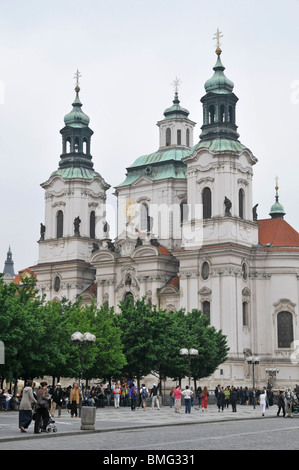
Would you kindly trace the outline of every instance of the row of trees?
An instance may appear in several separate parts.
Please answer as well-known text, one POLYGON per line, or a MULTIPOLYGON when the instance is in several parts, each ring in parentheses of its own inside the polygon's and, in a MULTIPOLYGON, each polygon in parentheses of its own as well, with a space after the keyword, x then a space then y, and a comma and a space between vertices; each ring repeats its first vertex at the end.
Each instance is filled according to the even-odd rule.
POLYGON ((178 380, 188 376, 188 361, 178 353, 181 348, 197 348, 199 353, 191 362, 191 376, 195 380, 209 376, 227 357, 228 349, 225 336, 219 331, 209 325, 209 320, 197 310, 187 313, 180 311, 171 313, 147 305, 144 299, 133 302, 129 299, 120 305, 120 313, 115 314, 114 309, 105 304, 100 307, 83 305, 79 299, 74 302, 63 300, 59 302, 46 302, 39 295, 33 279, 27 278, 21 287, 13 283, 6 285, 0 277, 0 338, 5 348, 5 364, 0 364, 0 379, 12 382, 22 379, 50 376, 54 378, 67 377, 79 377, 81 349, 70 341, 71 336, 76 330, 84 333, 88 331, 97 337, 93 346, 85 349, 84 360, 84 379, 99 378, 106 381, 122 377, 140 380, 149 373, 153 373, 162 380, 166 377, 178 380))

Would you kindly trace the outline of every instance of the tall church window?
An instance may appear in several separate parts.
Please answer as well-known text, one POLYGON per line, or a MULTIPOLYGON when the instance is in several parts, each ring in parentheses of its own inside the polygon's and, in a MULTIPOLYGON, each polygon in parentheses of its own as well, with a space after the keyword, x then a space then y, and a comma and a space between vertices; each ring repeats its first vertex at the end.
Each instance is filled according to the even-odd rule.
POLYGON ((77 154, 79 151, 79 139, 77 136, 75 140, 75 145, 74 149, 77 154))
POLYGON ((181 131, 179 128, 177 131, 177 145, 181 145, 181 131))
POLYGON ((202 311, 203 315, 204 315, 208 318, 210 318, 210 303, 209 301, 205 301, 203 302, 202 303, 202 311))
POLYGON ((214 123, 215 119, 215 107, 216 106, 213 105, 209 106, 209 122, 210 124, 214 123))
POLYGON ((147 204, 144 204, 144 203, 140 205, 139 218, 140 216, 140 230, 149 232, 150 230, 150 223, 149 210, 147 204))
POLYGON ((277 327, 278 343, 278 347, 281 348, 290 348, 293 341, 293 317, 291 313, 286 311, 282 311, 278 313, 277 318, 277 327))
POLYGON ((245 194, 243 189, 241 188, 239 191, 239 217, 243 219, 244 217, 244 206, 245 194))
POLYGON ((95 211, 91 211, 90 216, 90 238, 95 238, 95 211))
POLYGON ((186 146, 189 147, 190 147, 190 129, 187 129, 186 132, 186 146))
POLYGON ((180 204, 180 222, 182 223, 188 220, 188 205, 186 201, 185 201, 180 204))
POLYGON ((242 314, 243 326, 248 326, 248 302, 244 301, 242 303, 242 314))
POLYGON ((211 199, 211 191, 209 187, 205 187, 203 190, 202 194, 203 214, 203 219, 206 219, 211 218, 212 214, 211 199))
POLYGON ((171 144, 171 130, 172 129, 168 128, 166 130, 166 146, 170 146, 171 144))
POLYGON ((60 209, 57 213, 56 218, 56 237, 58 238, 62 238, 63 236, 63 218, 64 216, 62 211, 60 209))
POLYGON ((220 122, 224 122, 225 120, 225 107, 226 106, 222 105, 220 107, 220 122))
POLYGON ((67 138, 66 143, 66 153, 70 153, 71 149, 71 142, 70 138, 67 138))

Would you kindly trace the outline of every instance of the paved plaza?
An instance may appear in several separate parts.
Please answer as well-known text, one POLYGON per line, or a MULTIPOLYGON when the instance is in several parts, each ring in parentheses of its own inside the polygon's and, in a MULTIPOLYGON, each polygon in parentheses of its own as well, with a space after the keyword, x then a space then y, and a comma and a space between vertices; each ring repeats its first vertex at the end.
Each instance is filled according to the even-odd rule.
MULTIPOLYGON (((232 412, 231 407, 219 412, 216 405, 209 405, 207 411, 203 412, 197 405, 193 407, 190 414, 186 414, 183 405, 180 414, 175 413, 173 408, 166 406, 161 406, 160 409, 148 407, 146 409, 138 408, 134 411, 127 407, 121 407, 115 410, 114 406, 96 409, 96 416, 95 429, 86 431, 81 430, 81 419, 77 417, 72 418, 70 414, 67 410, 62 410, 62 415, 60 418, 54 417, 57 428, 57 433, 42 433, 38 435, 33 434, 33 421, 25 434, 21 433, 18 427, 18 412, 12 411, 5 412, 5 411, 0 412, 0 449, 5 449, 5 445, 14 441, 15 449, 19 448, 17 442, 29 440, 39 440, 46 439, 50 437, 54 439, 69 436, 86 436, 90 434, 109 433, 129 430, 152 429, 156 428, 182 426, 182 433, 185 426, 212 423, 220 423, 249 420, 266 420, 277 417, 277 406, 273 406, 267 409, 263 418, 259 404, 255 407, 243 405, 238 406, 236 413, 232 412)), ((295 420, 299 426, 299 416, 294 416, 293 420, 289 418, 280 418, 281 423, 285 423, 295 420)))

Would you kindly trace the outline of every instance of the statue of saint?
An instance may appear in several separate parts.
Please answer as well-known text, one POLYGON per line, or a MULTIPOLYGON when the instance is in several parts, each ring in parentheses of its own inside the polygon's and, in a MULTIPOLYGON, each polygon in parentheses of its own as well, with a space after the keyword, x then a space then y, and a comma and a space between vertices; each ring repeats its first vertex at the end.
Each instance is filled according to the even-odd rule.
POLYGON ((81 220, 79 216, 74 219, 74 235, 76 236, 80 236, 80 229, 79 231, 81 220))
POLYGON ((231 212, 230 210, 232 206, 232 205, 231 201, 225 196, 224 202, 225 206, 225 215, 230 216, 231 216, 231 212))

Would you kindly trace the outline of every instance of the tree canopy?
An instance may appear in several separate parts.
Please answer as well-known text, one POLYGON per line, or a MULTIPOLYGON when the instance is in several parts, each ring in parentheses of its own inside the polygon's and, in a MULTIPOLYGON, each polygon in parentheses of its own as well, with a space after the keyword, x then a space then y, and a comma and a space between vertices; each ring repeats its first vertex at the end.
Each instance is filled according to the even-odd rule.
POLYGON ((84 347, 84 379, 99 378, 103 380, 125 377, 140 380, 148 374, 153 374, 162 380, 167 377, 178 380, 190 375, 195 381, 210 375, 227 359, 228 348, 225 336, 209 324, 209 319, 198 310, 170 312, 148 305, 144 299, 133 301, 129 298, 120 304, 120 313, 115 313, 113 308, 106 303, 99 307, 95 305, 82 305, 80 298, 73 302, 67 300, 47 302, 40 296, 33 279, 28 279, 20 286, 13 283, 6 284, 0 276, 0 339, 5 345, 5 364, 0 364, 0 378, 9 381, 47 376, 60 377, 80 377, 82 347, 71 343, 71 335, 76 331, 92 333, 97 338, 91 347, 84 347), (189 361, 180 355, 180 348, 196 348, 199 355, 189 361))

